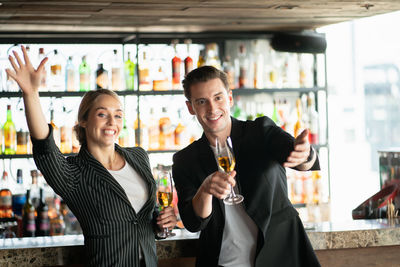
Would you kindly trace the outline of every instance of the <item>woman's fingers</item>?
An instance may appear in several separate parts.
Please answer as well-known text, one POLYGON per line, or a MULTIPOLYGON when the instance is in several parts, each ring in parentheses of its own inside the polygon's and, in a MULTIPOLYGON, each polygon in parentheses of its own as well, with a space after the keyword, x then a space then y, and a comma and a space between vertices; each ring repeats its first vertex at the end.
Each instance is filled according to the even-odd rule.
POLYGON ((46 56, 40 63, 37 69, 38 72, 43 71, 45 63, 49 60, 48 59, 46 56))
POLYGON ((19 68, 16 63, 13 57, 10 55, 9 58, 9 60, 13 68, 14 68, 15 72, 19 70, 19 68))
POLYGON ((16 59, 19 65, 20 70, 24 65, 24 64, 16 51, 13 51, 14 56, 16 59))
POLYGON ((33 67, 31 63, 25 47, 25 46, 22 45, 21 47, 21 51, 22 50, 25 63, 28 68, 33 69, 33 67))

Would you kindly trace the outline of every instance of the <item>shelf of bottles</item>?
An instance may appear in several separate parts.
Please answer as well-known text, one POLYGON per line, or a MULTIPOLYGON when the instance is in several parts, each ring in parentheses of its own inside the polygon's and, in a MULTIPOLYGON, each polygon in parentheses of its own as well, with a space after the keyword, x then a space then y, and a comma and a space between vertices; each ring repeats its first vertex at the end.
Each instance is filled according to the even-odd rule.
MULTIPOLYGON (((187 112, 181 82, 185 74, 195 67, 205 65, 212 65, 223 70, 227 73, 235 101, 232 113, 234 117, 246 120, 266 115, 273 119, 278 125, 293 135, 305 127, 311 130, 310 141, 318 150, 322 162, 328 162, 328 151, 324 54, 306 54, 279 52, 272 49, 267 39, 241 40, 226 40, 216 43, 193 43, 188 39, 171 40, 166 44, 28 44, 30 57, 35 67, 46 55, 49 59, 46 68, 47 76, 43 80, 39 91, 47 120, 53 124, 56 142, 66 156, 79 152, 79 145, 72 130, 76 122, 78 104, 82 96, 88 91, 100 88, 110 88, 121 96, 125 111, 125 119, 118 143, 122 146, 132 146, 139 145, 148 150, 152 167, 160 163, 167 165, 172 165, 172 154, 200 137, 202 133, 200 124, 187 112)), ((31 145, 24 116, 22 95, 15 83, 7 77, 4 69, 10 67, 7 58, 11 51, 20 49, 10 44, 0 45, 0 63, 3 67, 0 71, 0 121, 3 125, 0 138, 1 146, 0 160, 10 160, 10 169, 16 170, 21 167, 21 160, 32 157, 31 145), (18 161, 12 165, 11 160, 18 161)), ((296 204, 327 202, 329 198, 329 175, 326 171, 301 173, 288 170, 288 183, 290 200, 296 204)), ((328 169, 327 164, 322 168, 328 169)))

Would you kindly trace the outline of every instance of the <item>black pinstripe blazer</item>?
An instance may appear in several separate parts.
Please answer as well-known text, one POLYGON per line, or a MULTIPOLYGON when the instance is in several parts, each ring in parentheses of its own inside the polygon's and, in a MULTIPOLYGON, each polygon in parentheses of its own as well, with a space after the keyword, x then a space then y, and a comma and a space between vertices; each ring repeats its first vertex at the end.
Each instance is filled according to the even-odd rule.
POLYGON ((47 182, 65 201, 80 223, 84 234, 89 266, 139 266, 139 246, 141 247, 147 267, 157 267, 157 261, 154 230, 156 226, 155 221, 157 216, 155 206, 156 185, 151 172, 147 153, 141 148, 125 148, 115 145, 116 151, 122 155, 125 159, 141 176, 146 182, 149 194, 149 198, 140 211, 136 213, 130 203, 124 190, 105 168, 88 152, 86 145, 82 146, 78 155, 65 158, 56 145, 53 138, 52 128, 49 124, 50 132, 48 138, 41 140, 32 139, 34 159, 38 168, 43 174, 47 182))

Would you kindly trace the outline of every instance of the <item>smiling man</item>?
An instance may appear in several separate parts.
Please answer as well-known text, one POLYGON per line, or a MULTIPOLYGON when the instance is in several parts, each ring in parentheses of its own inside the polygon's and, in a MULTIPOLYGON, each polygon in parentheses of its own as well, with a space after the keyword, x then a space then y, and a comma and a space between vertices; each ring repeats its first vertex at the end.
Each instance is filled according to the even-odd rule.
POLYGON ((263 266, 278 266, 282 267, 305 266, 309 267, 320 266, 297 213, 288 199, 285 166, 301 170, 319 170, 319 162, 316 154, 308 142, 308 130, 306 130, 295 139, 276 125, 267 117, 258 118, 254 121, 240 121, 230 117, 230 109, 233 105, 232 93, 229 89, 226 74, 211 66, 204 66, 189 73, 183 81, 184 92, 187 99, 186 104, 190 114, 195 115, 202 127, 204 132, 201 138, 173 156, 173 175, 179 199, 178 207, 185 227, 192 232, 201 231, 199 249, 197 253, 196 266, 263 266), (236 169, 228 174, 219 171, 213 152, 216 139, 226 140, 227 136, 231 138, 236 159, 236 169), (230 192, 231 184, 235 191, 244 196, 244 201, 236 205, 224 205, 223 200, 230 192))

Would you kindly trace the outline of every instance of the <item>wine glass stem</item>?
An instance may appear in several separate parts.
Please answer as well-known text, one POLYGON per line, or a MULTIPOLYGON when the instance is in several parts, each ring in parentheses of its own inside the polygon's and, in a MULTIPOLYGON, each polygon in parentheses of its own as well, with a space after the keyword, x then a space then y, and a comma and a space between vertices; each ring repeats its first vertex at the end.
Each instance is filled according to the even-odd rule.
POLYGON ((236 194, 235 193, 232 185, 230 185, 231 192, 230 193, 230 197, 236 197, 236 194))

